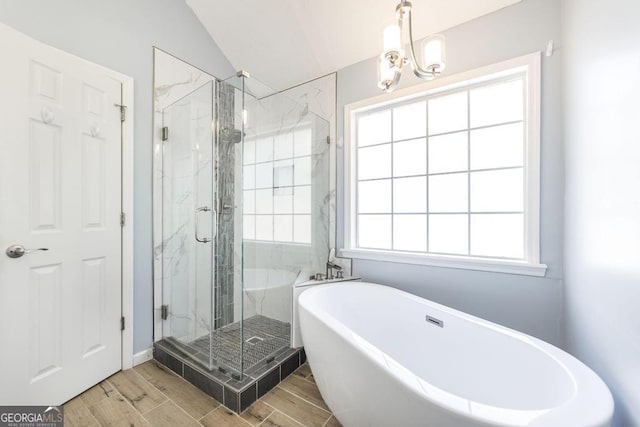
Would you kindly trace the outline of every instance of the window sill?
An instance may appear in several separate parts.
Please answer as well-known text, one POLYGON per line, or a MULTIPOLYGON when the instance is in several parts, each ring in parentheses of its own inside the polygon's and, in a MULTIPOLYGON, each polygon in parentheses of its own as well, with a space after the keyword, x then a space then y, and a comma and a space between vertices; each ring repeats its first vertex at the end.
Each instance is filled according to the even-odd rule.
POLYGON ((379 250, 357 249, 340 249, 339 257, 378 261, 439 267, 491 272, 539 277, 544 277, 547 269, 547 265, 541 264, 529 263, 525 261, 489 259, 485 258, 463 257, 429 254, 407 253, 399 253, 379 250))

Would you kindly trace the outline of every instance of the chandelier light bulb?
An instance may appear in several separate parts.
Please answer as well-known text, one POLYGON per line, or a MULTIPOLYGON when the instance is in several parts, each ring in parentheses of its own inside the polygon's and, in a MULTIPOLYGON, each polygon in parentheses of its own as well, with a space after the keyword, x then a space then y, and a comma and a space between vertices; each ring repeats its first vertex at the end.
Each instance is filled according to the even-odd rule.
POLYGON ((385 27, 383 34, 383 51, 385 54, 391 52, 399 52, 402 50, 401 31, 399 24, 393 24, 385 27))
POLYGON ((423 43, 423 56, 424 68, 428 70, 433 70, 439 73, 445 69, 446 65, 446 57, 444 36, 440 35, 436 35, 426 39, 423 43))

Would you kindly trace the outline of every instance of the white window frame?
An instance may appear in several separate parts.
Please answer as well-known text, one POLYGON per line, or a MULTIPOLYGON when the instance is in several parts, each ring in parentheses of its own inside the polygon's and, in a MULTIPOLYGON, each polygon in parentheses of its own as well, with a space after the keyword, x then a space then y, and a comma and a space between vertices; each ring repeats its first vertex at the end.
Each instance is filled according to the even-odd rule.
POLYGON ((547 265, 540 263, 540 118, 541 52, 536 52, 531 54, 458 74, 439 78, 435 80, 346 105, 344 109, 344 133, 345 137, 344 156, 344 246, 340 251, 340 256, 351 258, 410 264, 505 273, 543 277, 546 273, 547 265), (465 256, 399 252, 391 250, 363 249, 357 247, 356 234, 357 215, 356 202, 356 115, 369 111, 440 93, 522 74, 524 74, 526 96, 525 167, 525 190, 524 213, 525 221, 524 260, 514 260, 465 256))

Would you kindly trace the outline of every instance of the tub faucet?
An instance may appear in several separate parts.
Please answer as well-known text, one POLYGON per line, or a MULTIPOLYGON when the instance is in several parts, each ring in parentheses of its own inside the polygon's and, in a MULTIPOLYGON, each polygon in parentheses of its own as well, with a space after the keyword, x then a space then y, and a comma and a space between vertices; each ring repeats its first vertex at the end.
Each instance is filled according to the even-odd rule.
POLYGON ((342 267, 330 261, 327 261, 326 266, 326 276, 325 276, 327 280, 330 280, 334 278, 333 274, 333 270, 340 271, 342 270, 342 267))

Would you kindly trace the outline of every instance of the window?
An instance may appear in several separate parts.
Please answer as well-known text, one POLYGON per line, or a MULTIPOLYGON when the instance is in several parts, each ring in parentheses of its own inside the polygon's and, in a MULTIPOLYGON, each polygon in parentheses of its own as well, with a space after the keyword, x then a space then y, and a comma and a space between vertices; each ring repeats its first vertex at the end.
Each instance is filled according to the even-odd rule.
POLYGON ((346 230, 344 256, 535 275, 544 275, 546 266, 539 264, 538 220, 539 198, 539 55, 531 55, 461 75, 442 79, 346 107, 347 163, 345 170, 347 186, 345 205, 346 230))
POLYGON ((312 189, 311 183, 312 165, 312 132, 310 126, 260 136, 256 140, 245 141, 244 154, 243 193, 243 232, 245 240, 251 240, 273 242, 285 242, 301 244, 311 244, 311 211, 312 189))

